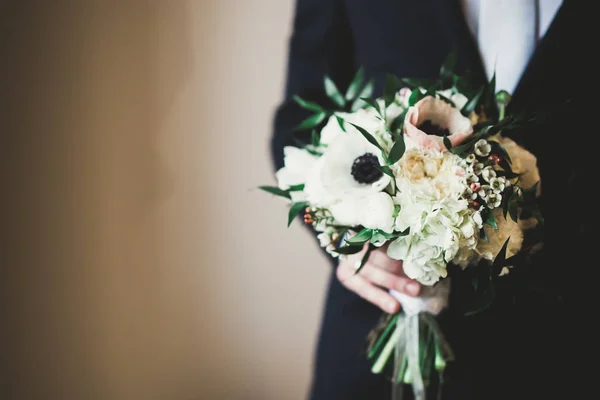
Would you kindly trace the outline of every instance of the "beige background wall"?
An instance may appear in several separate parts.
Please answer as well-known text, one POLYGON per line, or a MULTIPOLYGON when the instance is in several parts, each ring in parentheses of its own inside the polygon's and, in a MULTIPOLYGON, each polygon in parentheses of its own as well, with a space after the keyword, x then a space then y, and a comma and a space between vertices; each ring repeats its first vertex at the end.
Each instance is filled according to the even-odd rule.
POLYGON ((0 2, 0 101, 1 225, 2 367, 0 397, 4 400, 71 399, 132 400, 251 399, 304 399, 329 267, 305 230, 298 225, 285 229, 285 205, 253 188, 273 181, 268 151, 273 111, 282 94, 287 46, 294 0, 26 1, 0 2))

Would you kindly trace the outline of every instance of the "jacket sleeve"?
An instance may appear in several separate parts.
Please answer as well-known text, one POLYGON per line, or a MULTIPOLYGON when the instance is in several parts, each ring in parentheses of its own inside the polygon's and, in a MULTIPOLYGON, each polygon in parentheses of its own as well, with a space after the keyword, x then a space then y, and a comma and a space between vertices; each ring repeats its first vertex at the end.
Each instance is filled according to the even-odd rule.
MULTIPOLYGON (((271 152, 275 170, 284 166, 283 152, 284 146, 294 146, 300 143, 309 143, 310 139, 309 134, 302 132, 295 132, 294 127, 311 114, 294 103, 293 96, 296 95, 322 105, 330 105, 324 90, 324 76, 328 74, 341 90, 347 88, 355 72, 355 66, 353 50, 353 40, 342 4, 343 0, 297 0, 296 4, 292 34, 290 38, 284 99, 276 111, 271 142, 271 152)), ((310 228, 311 233, 316 237, 316 232, 310 228)), ((330 257, 333 264, 337 261, 330 257)))
POLYGON ((271 150, 275 169, 283 167, 283 147, 296 145, 297 140, 308 144, 309 136, 303 132, 294 132, 294 127, 311 114, 298 106, 293 100, 294 94, 323 105, 328 103, 323 87, 324 76, 329 75, 340 88, 346 88, 354 73, 353 40, 341 0, 296 0, 292 35, 289 41, 289 47, 284 98, 276 112, 274 122, 274 131, 271 142, 271 150))

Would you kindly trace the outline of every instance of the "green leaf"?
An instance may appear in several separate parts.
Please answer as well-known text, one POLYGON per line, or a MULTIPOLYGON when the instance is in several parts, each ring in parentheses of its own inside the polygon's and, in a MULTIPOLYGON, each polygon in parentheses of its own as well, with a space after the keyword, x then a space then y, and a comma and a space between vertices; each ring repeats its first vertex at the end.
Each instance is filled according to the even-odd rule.
POLYGON ((508 244, 510 240, 509 236, 504 243, 498 254, 496 256, 493 262, 492 271, 492 276, 495 277, 499 276, 502 270, 502 268, 506 259, 506 253, 508 244))
POLYGON ((403 155, 406 149, 406 146, 403 135, 400 135, 396 141, 393 145, 390 151, 388 163, 388 165, 391 165, 397 162, 403 155))
POLYGON ((286 198, 290 200, 291 200, 291 197, 288 190, 283 190, 278 187, 270 186, 259 186, 259 189, 274 195, 286 198))
POLYGON ((427 93, 422 93, 421 90, 417 89, 415 91, 414 89, 409 97, 408 102, 409 107, 410 106, 414 106, 416 103, 427 95, 427 93))
POLYGON ((485 96, 485 101, 484 103, 487 110, 495 110, 496 108, 496 98, 495 94, 496 82, 496 74, 495 71, 490 81, 487 86, 485 96))
POLYGON ((408 109, 405 109, 400 115, 393 120, 391 124, 390 129, 393 133, 399 132, 401 133, 403 129, 404 122, 408 109))
POLYGON ((366 228, 362 230, 357 234, 349 239, 346 239, 346 243, 354 245, 361 245, 369 241, 371 238, 373 234, 373 230, 371 229, 366 228))
POLYGON ((518 201, 514 197, 509 201, 509 205, 508 210, 510 216, 513 221, 518 222, 518 201))
POLYGON ((369 244, 367 250, 362 258, 360 263, 359 265, 356 269, 354 274, 358 274, 366 264, 367 263, 371 253, 376 248, 373 244, 369 244))
POLYGON ((428 87, 434 84, 435 80, 428 78, 402 78, 401 81, 404 84, 408 87, 414 90, 415 89, 422 87, 428 87))
POLYGON ((344 119, 341 117, 337 115, 335 115, 335 117, 339 125, 342 130, 342 131, 346 132, 346 129, 344 123, 344 119))
POLYGON ((484 90, 482 86, 477 93, 465 104, 461 111, 461 112, 464 116, 468 116, 472 113, 482 97, 484 90))
POLYGON ((448 137, 446 136, 444 136, 443 139, 443 143, 445 147, 449 150, 452 150, 452 144, 448 137))
POLYGON ((511 185, 504 190, 502 201, 503 215, 506 221, 508 213, 509 209, 509 205, 511 198, 513 194, 513 188, 511 185))
POLYGON ((485 241, 483 242, 488 242, 488 240, 489 240, 485 231, 486 230, 482 228, 479 232, 480 240, 485 241))
POLYGON ((377 243, 383 242, 389 239, 384 235, 384 231, 374 230, 370 242, 374 244, 377 243))
POLYGON ((292 191, 303 191, 305 186, 304 184, 300 184, 296 185, 292 185, 288 190, 291 192, 292 191))
POLYGON ((377 111, 379 115, 383 117, 378 101, 376 99, 368 98, 361 98, 361 100, 362 100, 377 111))
POLYGON ((454 108, 456 108, 456 106, 454 102, 452 100, 445 96, 439 93, 437 93, 436 96, 441 100, 445 102, 454 108))
POLYGON ((312 146, 317 147, 318 147, 320 142, 320 138, 317 132, 313 129, 311 133, 311 142, 312 146))
POLYGON ((342 255, 347 255, 359 253, 361 250, 362 252, 363 245, 347 245, 336 249, 335 252, 342 255))
POLYGON ((388 165, 380 165, 374 167, 377 169, 381 172, 391 177, 391 178, 395 178, 392 171, 391 170, 388 165))
POLYGON ((329 76, 325 76, 324 80, 325 90, 328 96, 336 105, 340 107, 344 107, 346 103, 345 98, 344 98, 335 84, 329 76))
POLYGON ((363 88, 362 90, 354 101, 351 108, 351 111, 356 111, 364 106, 364 102, 361 98, 369 98, 373 95, 374 89, 375 80, 373 77, 363 88))
POLYGON ((487 214, 486 220, 485 223, 490 226, 494 229, 496 230, 499 229, 492 211, 490 209, 487 214))
POLYGON ((288 227, 290 226, 293 221, 298 215, 299 213, 307 207, 308 203, 308 202, 305 201, 301 202, 293 203, 290 208, 288 216, 288 227))
POLYGON ((307 101, 303 99, 300 96, 296 95, 292 99, 303 108, 311 111, 320 112, 324 112, 325 110, 319 105, 313 102, 307 101))
POLYGON ((352 123, 349 123, 353 126, 364 136, 367 141, 372 144, 376 147, 383 152, 382 148, 376 139, 368 132, 363 128, 352 123))
POLYGON ((359 93, 362 84, 364 79, 364 68, 360 67, 358 70, 349 86, 345 96, 346 101, 353 101, 359 93))
POLYGON ((312 129, 316 127, 327 117, 327 113, 323 112, 312 115, 300 123, 294 130, 297 131, 303 130, 312 129))
POLYGON ((454 75, 454 71, 456 66, 457 59, 457 55, 456 50, 453 50, 447 57, 443 63, 440 69, 440 76, 444 81, 451 80, 454 75))
POLYGON ((384 91, 384 99, 386 106, 394 102, 396 94, 404 85, 402 81, 396 76, 391 74, 387 74, 385 78, 384 91))

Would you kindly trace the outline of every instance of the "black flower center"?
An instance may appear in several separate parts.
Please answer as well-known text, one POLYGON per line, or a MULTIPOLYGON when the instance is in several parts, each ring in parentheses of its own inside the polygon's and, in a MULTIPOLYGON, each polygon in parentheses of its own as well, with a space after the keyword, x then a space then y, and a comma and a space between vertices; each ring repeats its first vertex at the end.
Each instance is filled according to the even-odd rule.
POLYGON ((378 158, 374 154, 370 153, 366 153, 355 159, 353 163, 351 171, 352 175, 357 182, 367 184, 373 183, 377 181, 382 177, 383 173, 375 167, 379 165, 378 158))
POLYGON ((433 124, 431 120, 425 120, 423 123, 418 126, 418 130, 419 129, 427 134, 432 135, 438 136, 442 137, 450 135, 450 131, 446 128, 441 128, 439 125, 433 124))

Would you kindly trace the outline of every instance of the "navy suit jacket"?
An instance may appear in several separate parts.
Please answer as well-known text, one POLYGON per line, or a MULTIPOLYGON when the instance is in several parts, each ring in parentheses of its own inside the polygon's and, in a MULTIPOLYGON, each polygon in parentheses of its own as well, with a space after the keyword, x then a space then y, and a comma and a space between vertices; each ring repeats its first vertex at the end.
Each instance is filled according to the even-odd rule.
MULTIPOLYGON (((586 370, 575 363, 591 351, 584 337, 590 332, 588 319, 582 317, 581 301, 591 294, 581 288, 595 278, 593 252, 597 243, 595 201, 587 191, 595 181, 593 129, 599 134, 591 108, 589 91, 594 82, 592 50, 585 47, 592 26, 583 23, 586 3, 565 0, 531 59, 509 105, 509 112, 541 112, 539 122, 525 131, 512 131, 511 136, 537 156, 542 178, 542 210, 546 223, 544 248, 535 258, 535 281, 527 281, 528 287, 544 287, 547 291, 523 290, 519 296, 500 296, 490 309, 476 316, 466 317, 449 313, 439 318, 457 354, 457 361, 448 368, 443 399, 486 399, 571 398, 582 384, 573 387, 566 377, 584 375, 586 370)), ((391 73, 401 77, 437 77, 443 60, 454 49, 458 54, 458 71, 470 71, 475 81, 486 80, 476 45, 467 27, 458 0, 297 0, 293 30, 290 41, 285 99, 276 112, 272 149, 275 169, 283 166, 283 146, 294 145, 294 135, 301 140, 309 140, 292 129, 308 115, 292 101, 293 94, 325 105, 327 101, 323 88, 323 77, 327 74, 344 89, 356 71, 362 65, 367 77, 376 79, 375 95, 382 95, 385 74, 391 73)), ((332 273, 316 355, 311 400, 390 399, 390 383, 382 376, 373 376, 361 351, 366 335, 380 317, 380 311, 340 285, 332 273)))

